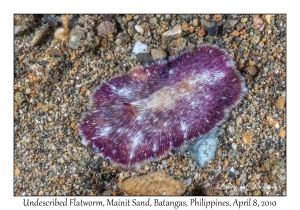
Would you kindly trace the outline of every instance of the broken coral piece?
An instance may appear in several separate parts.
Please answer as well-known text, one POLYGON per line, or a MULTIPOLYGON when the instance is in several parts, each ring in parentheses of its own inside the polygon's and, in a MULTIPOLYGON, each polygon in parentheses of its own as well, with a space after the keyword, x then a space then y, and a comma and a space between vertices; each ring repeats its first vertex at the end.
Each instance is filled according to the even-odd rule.
POLYGON ((124 192, 129 195, 134 196, 161 196, 163 195, 168 196, 173 195, 177 196, 181 195, 185 192, 186 188, 186 187, 183 181, 178 181, 174 179, 174 178, 170 176, 163 170, 159 170, 150 174, 142 176, 134 177, 129 178, 122 182, 118 182, 118 187, 124 192))

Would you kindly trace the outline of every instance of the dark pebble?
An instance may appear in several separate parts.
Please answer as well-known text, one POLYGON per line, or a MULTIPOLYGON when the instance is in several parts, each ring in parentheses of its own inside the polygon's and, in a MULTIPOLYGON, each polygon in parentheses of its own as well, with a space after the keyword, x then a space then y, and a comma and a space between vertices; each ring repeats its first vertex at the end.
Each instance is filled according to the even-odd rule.
POLYGON ((150 64, 152 60, 152 56, 150 54, 146 53, 140 53, 136 55, 137 62, 141 63, 143 65, 148 65, 150 64))
POLYGON ((34 126, 30 125, 28 125, 28 129, 32 130, 33 128, 34 130, 34 126))
POLYGON ((119 42, 120 45, 127 44, 131 39, 128 34, 125 34, 125 35, 122 33, 121 33, 117 35, 117 40, 119 40, 120 44, 119 42))
POLYGON ((79 165, 86 166, 89 164, 90 160, 87 158, 83 158, 78 161, 79 165))
POLYGON ((222 34, 223 34, 227 32, 231 32, 233 31, 235 26, 237 23, 237 21, 235 20, 228 20, 224 25, 222 30, 222 34))
POLYGON ((99 192, 103 192, 105 190, 105 186, 103 184, 99 184, 101 185, 98 185, 98 190, 99 192))
POLYGON ((281 90, 281 86, 279 85, 276 86, 276 91, 280 91, 281 90))
POLYGON ((100 171, 100 165, 99 164, 95 164, 93 167, 93 171, 98 172, 100 171))
POLYGON ((128 21, 128 26, 133 27, 134 27, 135 23, 136 25, 135 21, 130 21, 129 23, 128 21))
POLYGON ((218 26, 216 23, 216 22, 213 21, 209 21, 201 20, 201 24, 203 27, 207 32, 210 36, 217 36, 218 34, 219 27, 218 26))
POLYGON ((91 184, 90 183, 86 183, 84 186, 84 189, 86 189, 90 190, 91 188, 91 184))
POLYGON ((208 176, 213 176, 214 174, 214 172, 213 171, 209 171, 208 174, 208 176))
POLYGON ((58 67, 60 69, 64 67, 64 63, 60 63, 58 67))
POLYGON ((43 18, 46 23, 49 23, 50 26, 55 27, 58 25, 58 21, 57 23, 58 19, 56 17, 56 15, 51 14, 53 15, 45 14, 47 15, 43 15, 43 18))
POLYGON ((110 14, 102 14, 101 17, 102 20, 103 18, 103 21, 111 21, 112 19, 112 15, 110 14))
POLYGON ((236 44, 240 44, 242 40, 241 38, 237 37, 236 36, 235 41, 238 43, 236 44))
POLYGON ((219 27, 217 25, 213 24, 212 25, 210 28, 207 28, 205 29, 209 35, 213 36, 217 36, 218 35, 219 27))
POLYGON ((42 60, 41 63, 41 64, 44 68, 49 62, 45 60, 42 60))
POLYGON ((239 31, 241 31, 244 27, 245 26, 241 23, 240 23, 236 25, 236 29, 239 31))
POLYGON ((97 174, 97 179, 100 181, 102 181, 102 174, 100 173, 97 174))
POLYGON ((70 62, 66 62, 65 64, 68 69, 71 69, 73 65, 74 64, 70 62))
POLYGON ((192 19, 192 15, 187 15, 183 14, 185 15, 180 15, 181 20, 184 21, 188 21, 192 19))

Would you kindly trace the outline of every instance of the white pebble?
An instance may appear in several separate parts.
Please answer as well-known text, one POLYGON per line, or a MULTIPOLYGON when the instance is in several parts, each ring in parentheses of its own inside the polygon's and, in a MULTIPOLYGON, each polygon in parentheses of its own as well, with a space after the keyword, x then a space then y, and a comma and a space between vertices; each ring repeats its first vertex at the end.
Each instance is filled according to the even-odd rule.
POLYGON ((132 53, 135 55, 139 54, 140 53, 146 53, 148 50, 148 46, 145 44, 139 41, 137 41, 134 46, 132 53))
POLYGON ((142 35, 144 34, 144 28, 143 30, 142 26, 138 25, 135 25, 135 27, 136 31, 142 35))
POLYGON ((188 178, 187 181, 187 182, 186 186, 190 186, 192 183, 192 178, 188 178))
POLYGON ((25 92, 25 94, 30 94, 31 90, 30 88, 27 88, 25 92))
POLYGON ((232 148, 235 152, 237 148, 237 144, 236 143, 232 143, 232 148))
POLYGON ((236 122, 237 126, 241 125, 243 120, 241 116, 239 116, 236 118, 236 122))

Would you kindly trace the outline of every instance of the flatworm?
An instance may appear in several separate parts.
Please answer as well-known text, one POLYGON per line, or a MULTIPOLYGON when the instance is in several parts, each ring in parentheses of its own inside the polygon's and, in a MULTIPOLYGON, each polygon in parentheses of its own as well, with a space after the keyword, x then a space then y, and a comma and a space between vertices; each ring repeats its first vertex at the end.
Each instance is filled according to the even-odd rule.
POLYGON ((200 137, 207 134, 228 118, 229 111, 241 101, 245 92, 245 82, 241 74, 234 67, 235 63, 230 55, 224 50, 212 45, 200 45, 193 51, 186 51, 170 58, 168 62, 161 61, 149 66, 132 69, 128 74, 117 76, 104 83, 100 87, 96 88, 91 98, 88 112, 84 113, 81 122, 78 127, 83 143, 91 142, 98 153, 115 164, 130 168, 164 156, 171 150, 179 147, 195 137, 200 137))

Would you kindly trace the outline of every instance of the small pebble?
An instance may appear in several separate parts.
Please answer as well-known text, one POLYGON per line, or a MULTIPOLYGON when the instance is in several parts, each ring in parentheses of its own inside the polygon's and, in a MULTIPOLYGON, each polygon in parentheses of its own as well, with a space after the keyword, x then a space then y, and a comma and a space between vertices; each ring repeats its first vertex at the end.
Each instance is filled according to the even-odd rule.
POLYGON ((246 71, 249 75, 254 76, 257 74, 257 71, 255 67, 253 67, 249 66, 245 68, 246 71))
POLYGON ((257 16, 255 18, 254 16, 253 23, 254 27, 257 28, 261 28, 263 24, 263 20, 257 16))
POLYGON ((25 92, 25 94, 30 94, 31 90, 30 88, 27 88, 25 92))
POLYGON ((189 41, 186 47, 187 50, 192 50, 193 51, 195 49, 196 45, 190 42, 189 41))
POLYGON ((182 25, 182 29, 183 31, 187 31, 189 27, 188 23, 186 22, 185 21, 182 25))
POLYGON ((260 196, 261 194, 261 190, 257 189, 255 191, 254 189, 253 195, 256 196, 260 196))
POLYGON ((246 182, 247 180, 247 175, 244 173, 242 173, 239 179, 240 179, 240 181, 242 184, 246 182))
POLYGON ((224 165, 227 166, 228 166, 228 160, 226 158, 224 161, 224 165))
POLYGON ((265 17, 264 18, 269 25, 271 24, 272 15, 268 14, 263 16, 265 17))
POLYGON ((15 93, 15 95, 14 100, 18 103, 16 104, 21 105, 23 101, 24 102, 25 101, 25 97, 24 96, 21 92, 19 92, 15 93))
POLYGON ((62 15, 61 14, 60 19, 65 29, 68 29, 69 27, 69 15, 62 15))
POLYGON ((206 34, 206 33, 205 29, 201 29, 198 31, 198 35, 201 37, 205 36, 206 34))
POLYGON ((103 22, 96 28, 98 32, 98 36, 103 37, 108 35, 109 34, 113 33, 113 32, 115 29, 113 23, 110 22, 110 21, 107 21, 103 22))
POLYGON ((248 20, 248 18, 244 18, 246 17, 242 18, 241 22, 244 23, 246 23, 248 20))
POLYGON ((235 152, 237 148, 237 144, 236 143, 232 143, 232 148, 235 152))
POLYGON ((150 18, 150 20, 149 20, 152 25, 153 23, 153 25, 157 24, 157 18, 150 18))
POLYGON ((217 26, 216 22, 212 21, 207 21, 203 19, 201 19, 201 25, 207 32, 210 36, 216 36, 218 33, 218 24, 217 26))
POLYGON ((230 34, 237 37, 238 35, 239 37, 239 32, 236 30, 235 30, 230 34))
MULTIPOLYGON (((230 32, 228 33, 232 32, 235 27, 235 26, 237 23, 237 21, 235 20, 227 20, 224 25, 223 28, 222 33, 224 34, 226 32, 230 32)), ((238 26, 237 29, 239 32, 241 29, 239 30, 238 26)))
POLYGON ((144 34, 144 30, 142 26, 140 25, 135 25, 135 30, 142 35, 144 34))
POLYGON ((285 138, 286 134, 285 130, 281 130, 279 135, 280 135, 281 138, 285 138))
POLYGON ((169 48, 169 50, 171 55, 177 54, 182 50, 185 48, 187 41, 186 43, 186 39, 182 38, 179 38, 179 39, 174 40, 170 43, 169 48))
POLYGON ((144 42, 145 41, 145 37, 139 34, 135 34, 134 39, 137 41, 144 42))
POLYGON ((222 15, 218 14, 217 14, 213 16, 213 20, 217 22, 221 21, 222 19, 222 15))
POLYGON ((163 36, 172 36, 180 34, 182 32, 181 25, 176 25, 174 28, 167 31, 163 33, 163 36))
POLYGON ((145 44, 139 41, 137 41, 134 46, 132 53, 132 54, 136 55, 140 53, 147 53, 148 51, 148 46, 145 44))
POLYGON ((272 127, 277 129, 281 126, 279 126, 279 122, 276 118, 272 116, 268 116, 267 119, 268 124, 272 127))
POLYGON ((199 19, 193 19, 192 25, 196 27, 198 27, 200 22, 199 19))
POLYGON ((75 49, 77 49, 79 47, 81 39, 84 37, 84 33, 82 29, 78 28, 76 29, 72 29, 70 33, 69 40, 69 44, 70 48, 75 49))
POLYGON ((187 185, 187 187, 191 185, 192 183, 192 178, 188 178, 187 181, 186 187, 187 185))
POLYGON ((193 33, 195 29, 194 26, 190 26, 189 29, 190 33, 193 33))
POLYGON ((146 53, 140 53, 136 55, 136 58, 137 62, 141 63, 143 65, 148 65, 150 64, 152 60, 152 56, 150 54, 146 53))
POLYGON ((19 168, 15 168, 15 176, 19 176, 21 171, 20 170, 19 168))
POLYGON ((69 40, 70 30, 68 29, 62 28, 58 28, 55 32, 54 37, 55 35, 55 39, 59 41, 63 41, 67 42, 69 40))
POLYGON ((31 46, 34 46, 40 42, 42 38, 46 35, 49 29, 50 28, 48 24, 44 24, 46 25, 43 25, 39 28, 37 29, 31 42, 31 46))
POLYGON ((167 160, 163 160, 162 163, 163 167, 164 166, 168 164, 168 161, 167 160))
POLYGON ((244 119, 240 116, 239 115, 236 119, 236 125, 239 126, 242 124, 243 120, 244 119))
POLYGON ((249 147, 251 145, 253 140, 252 135, 250 132, 244 132, 243 134, 242 132, 242 137, 244 144, 248 145, 249 147))
POLYGON ((276 103, 276 107, 281 110, 283 110, 285 106, 286 98, 287 97, 284 97, 280 96, 277 101, 276 103))
POLYGON ((160 49, 153 49, 151 50, 151 54, 153 58, 153 60, 155 60, 162 59, 167 57, 167 55, 165 51, 160 49))

